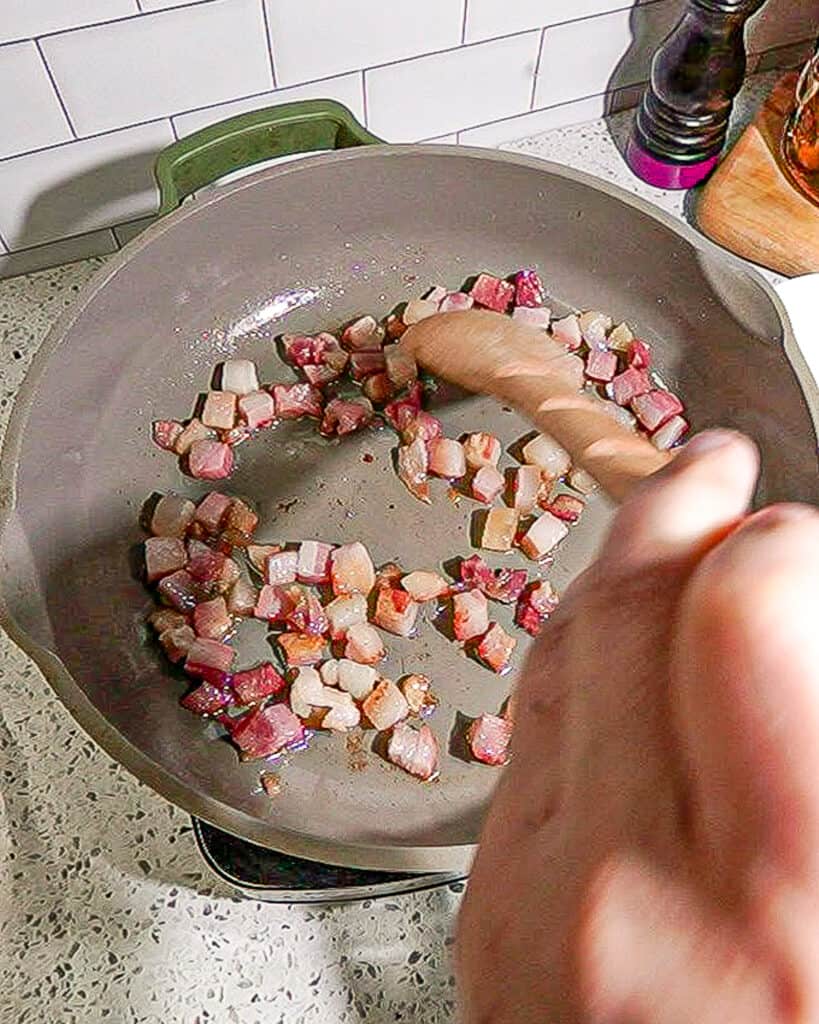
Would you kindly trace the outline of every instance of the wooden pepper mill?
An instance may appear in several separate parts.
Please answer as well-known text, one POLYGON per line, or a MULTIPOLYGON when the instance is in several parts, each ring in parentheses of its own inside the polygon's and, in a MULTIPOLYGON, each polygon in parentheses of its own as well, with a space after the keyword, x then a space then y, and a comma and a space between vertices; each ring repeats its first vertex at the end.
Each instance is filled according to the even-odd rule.
POLYGON ((652 63, 650 81, 632 128, 626 155, 629 165, 637 176, 655 186, 673 189, 689 188, 706 178, 715 167, 724 144, 733 101, 743 82, 746 69, 745 24, 766 0, 689 0, 681 19, 656 53, 652 63))

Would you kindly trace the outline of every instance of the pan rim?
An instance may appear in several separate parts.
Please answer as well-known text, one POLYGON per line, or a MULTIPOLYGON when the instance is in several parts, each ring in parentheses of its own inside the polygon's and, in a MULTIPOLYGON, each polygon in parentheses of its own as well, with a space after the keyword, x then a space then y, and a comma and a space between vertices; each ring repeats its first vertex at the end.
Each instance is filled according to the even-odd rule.
MULTIPOLYGON (((417 144, 374 146, 316 155, 259 170, 227 185, 208 191, 147 228, 100 268, 71 305, 52 325, 35 355, 14 402, 0 453, 0 555, 16 505, 16 480, 23 437, 40 381, 50 360, 100 291, 153 241, 189 217, 265 180, 295 174, 310 166, 386 157, 399 159, 408 155, 447 156, 514 164, 572 181, 607 195, 666 227, 694 250, 709 255, 752 280, 772 304, 782 328, 781 345, 802 392, 816 435, 819 431, 819 392, 795 338, 785 307, 774 289, 756 269, 716 245, 685 223, 641 197, 583 171, 526 155, 470 147, 417 144)), ((33 660, 73 719, 104 751, 138 779, 178 807, 235 836, 291 855, 352 868, 407 872, 468 872, 477 843, 431 846, 337 843, 306 836, 261 820, 190 788, 119 733, 89 700, 55 653, 39 644, 11 615, 0 583, 0 623, 14 642, 33 660)))

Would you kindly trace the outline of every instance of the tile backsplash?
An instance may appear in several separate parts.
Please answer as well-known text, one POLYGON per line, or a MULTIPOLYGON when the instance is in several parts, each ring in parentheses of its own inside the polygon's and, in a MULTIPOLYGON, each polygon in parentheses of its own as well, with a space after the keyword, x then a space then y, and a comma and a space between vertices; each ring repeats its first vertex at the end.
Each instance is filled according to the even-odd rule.
MULTIPOLYGON (((552 128, 588 120, 636 101, 655 49, 679 17, 683 0, 472 0, 79 0, 0 0, 0 277, 79 258, 113 252, 148 224, 158 202, 151 171, 157 152, 174 140, 235 113, 299 99, 327 97, 341 101, 374 133, 394 143, 431 140, 490 146, 552 128)), ((788 66, 804 58, 819 27, 819 0, 769 0, 748 31, 751 66, 788 66)))

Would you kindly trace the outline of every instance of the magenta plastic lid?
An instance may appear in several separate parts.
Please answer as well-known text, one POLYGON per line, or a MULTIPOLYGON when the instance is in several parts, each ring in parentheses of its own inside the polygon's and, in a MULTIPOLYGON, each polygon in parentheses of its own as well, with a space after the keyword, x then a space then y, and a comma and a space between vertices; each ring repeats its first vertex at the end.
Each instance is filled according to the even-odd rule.
POLYGON ((663 161, 650 154, 632 138, 628 142, 626 153, 627 163, 635 174, 644 181, 654 186, 665 189, 688 189, 700 183, 711 174, 719 159, 719 154, 699 162, 687 164, 679 164, 663 161))

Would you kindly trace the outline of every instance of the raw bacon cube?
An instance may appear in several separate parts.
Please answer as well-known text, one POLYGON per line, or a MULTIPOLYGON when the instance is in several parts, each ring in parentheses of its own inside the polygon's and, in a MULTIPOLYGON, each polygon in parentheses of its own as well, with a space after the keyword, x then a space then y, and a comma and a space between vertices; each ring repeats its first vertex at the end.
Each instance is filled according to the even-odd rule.
POLYGON ((397 341, 402 337, 406 330, 406 326, 400 318, 394 314, 390 314, 387 318, 386 323, 386 337, 393 341, 397 341))
POLYGON ((253 615, 258 596, 256 589, 249 580, 239 578, 232 586, 227 594, 227 607, 230 614, 245 617, 253 615))
POLYGON ((200 637, 216 640, 222 640, 230 633, 232 626, 232 621, 227 609, 226 601, 220 596, 208 601, 197 604, 193 613, 193 624, 196 634, 200 637))
POLYGON ((342 691, 348 692, 355 700, 362 701, 371 693, 376 684, 377 676, 376 669, 372 666, 359 663, 345 658, 338 660, 338 685, 342 691))
POLYGON ((655 389, 645 394, 637 396, 631 401, 631 407, 641 425, 647 430, 652 433, 662 426, 673 417, 683 412, 683 403, 669 391, 655 389))
POLYGON ((528 574, 525 569, 512 570, 506 567, 495 571, 487 582, 481 588, 488 598, 507 604, 516 602, 526 586, 528 574))
POLYGON ((418 605, 404 589, 379 588, 373 619, 374 623, 387 631, 403 637, 408 637, 412 635, 416 624, 418 609, 418 605))
POLYGON ((381 638, 375 629, 367 622, 353 624, 347 630, 344 651, 344 657, 363 664, 372 665, 376 664, 384 658, 386 652, 381 638))
POLYGON ((431 690, 430 680, 426 676, 419 674, 410 674, 401 681, 400 686, 401 691, 407 701, 410 712, 415 715, 423 715, 433 712, 438 702, 431 690))
POLYGON ((330 624, 325 612, 317 596, 305 588, 295 585, 291 585, 280 590, 280 595, 283 602, 284 618, 289 627, 298 633, 311 636, 321 636, 329 631, 330 624))
POLYGON ((340 693, 335 690, 324 687, 325 701, 332 700, 329 710, 322 720, 321 727, 332 731, 345 732, 359 725, 361 718, 361 714, 352 697, 347 693, 340 693))
POLYGON ((517 510, 508 508, 493 508, 488 511, 481 538, 481 547, 490 550, 502 552, 511 550, 513 545, 518 526, 519 514, 517 510))
POLYGON ((617 372, 618 364, 617 355, 613 352, 598 348, 593 348, 589 350, 586 362, 585 373, 587 378, 596 382, 606 383, 612 380, 617 372))
POLYGON ((418 730, 404 722, 398 722, 394 727, 387 746, 387 759, 410 774, 424 780, 429 780, 438 774, 440 757, 437 739, 428 725, 424 723, 418 730))
POLYGON ((194 518, 195 508, 193 502, 178 495, 169 493, 161 497, 153 509, 150 525, 151 532, 156 536, 163 537, 183 537, 194 518))
POLYGON ((576 351, 580 346, 583 341, 579 321, 577 315, 570 314, 562 318, 554 321, 551 325, 552 335, 556 341, 563 345, 570 351, 576 351))
POLYGON ((688 423, 682 416, 676 415, 669 420, 652 435, 651 440, 659 450, 666 450, 672 448, 677 442, 681 440, 690 427, 688 423))
POLYGON ((272 555, 281 553, 281 547, 277 545, 249 544, 245 549, 248 560, 250 564, 260 575, 265 576, 268 558, 272 555))
POLYGON ((196 637, 194 630, 186 623, 162 631, 159 635, 159 642, 169 660, 174 663, 181 661, 187 654, 196 637))
POLYGON ((266 583, 271 584, 286 584, 295 582, 298 572, 298 551, 283 551, 272 554, 267 558, 265 570, 266 583))
POLYGON ((232 500, 227 496, 215 491, 206 495, 200 502, 195 511, 195 521, 200 524, 208 533, 214 534, 219 532, 232 500))
POLYGON ((215 550, 200 541, 194 540, 188 542, 188 571, 193 578, 199 582, 214 582, 221 579, 227 559, 224 553, 215 550))
POLYGON ((544 557, 560 543, 568 533, 568 527, 559 519, 547 512, 543 512, 541 516, 532 524, 520 542, 520 547, 528 557, 534 560, 538 560, 544 557))
POLYGON ((647 370, 651 367, 652 358, 650 346, 645 342, 635 338, 629 344, 627 350, 627 359, 629 366, 639 370, 647 370))
POLYGON ((512 732, 512 723, 506 719, 490 714, 484 713, 471 723, 467 732, 467 741, 473 757, 477 760, 488 765, 497 766, 506 764, 508 759, 508 750, 512 732))
POLYGON ((230 430, 235 426, 237 403, 237 395, 229 391, 212 391, 206 395, 200 419, 203 425, 221 430, 230 430))
POLYGON ((242 359, 225 360, 221 366, 220 383, 222 391, 231 392, 238 396, 248 395, 259 390, 259 383, 256 365, 253 361, 242 359))
POLYGON ((376 351, 354 352, 350 359, 351 377, 356 381, 362 381, 368 376, 385 372, 386 364, 384 353, 380 350, 376 351))
POLYGON ((432 474, 450 479, 458 479, 464 476, 466 472, 466 461, 463 447, 458 441, 445 438, 436 438, 429 442, 429 469, 432 474))
POLYGON ((494 466, 482 466, 476 473, 471 482, 472 495, 478 500, 490 505, 502 492, 505 486, 505 479, 502 473, 494 466))
POLYGON ((375 570, 367 548, 359 541, 334 548, 331 557, 331 579, 334 596, 339 596, 360 593, 365 596, 369 594, 375 584, 375 570))
POLYGON ((571 464, 570 456, 550 435, 538 434, 523 447, 522 454, 525 463, 536 466, 549 477, 558 478, 568 472, 571 464))
POLYGON ((524 515, 528 514, 535 508, 542 485, 542 476, 541 469, 535 465, 525 465, 514 469, 512 477, 512 503, 514 508, 524 515))
POLYGON ((625 355, 627 353, 629 345, 633 339, 633 333, 627 323, 623 322, 615 327, 610 333, 607 340, 609 348, 617 353, 625 355))
POLYGON ((514 298, 515 292, 515 285, 485 273, 481 273, 477 278, 469 292, 477 305, 502 313, 506 312, 514 298))
POLYGON ((351 351, 372 351, 380 349, 383 344, 384 332, 372 316, 368 315, 360 318, 346 328, 342 335, 342 344, 351 351))
POLYGON ((440 438, 443 432, 442 423, 435 417, 426 411, 422 410, 411 418, 407 418, 405 424, 401 430, 401 436, 405 443, 410 444, 418 438, 426 445, 429 446, 431 442, 440 438))
POLYGON ((651 390, 651 381, 647 371, 630 367, 613 378, 611 384, 611 391, 613 399, 618 406, 628 406, 633 398, 646 393, 651 390))
POLYGON ((541 580, 530 584, 521 595, 516 608, 515 617, 515 623, 533 636, 538 634, 543 623, 558 606, 558 597, 549 582, 541 580))
POLYGON ((550 327, 551 319, 551 311, 548 307, 533 308, 525 306, 516 306, 512 314, 512 319, 517 322, 545 331, 550 327))
POLYGON ((449 589, 447 582, 437 573, 418 570, 404 576, 401 580, 401 586, 410 596, 415 601, 423 603, 445 595, 449 589))
POLYGON ((511 655, 517 643, 516 639, 512 637, 497 623, 493 623, 476 648, 477 655, 486 665, 498 674, 504 673, 509 667, 511 655))
POLYGON ((333 549, 333 545, 314 541, 303 541, 299 547, 297 565, 297 577, 301 582, 311 584, 322 584, 330 581, 330 559, 333 549))
POLYGON ((579 325, 583 339, 590 348, 606 346, 606 335, 612 324, 611 318, 601 312, 592 310, 581 313, 578 319, 579 325))
POLYGON ((363 382, 362 389, 363 394, 372 402, 378 404, 383 404, 393 397, 395 389, 386 372, 381 373, 376 373, 367 377, 363 382))
POLYGON ((562 521, 574 524, 578 521, 585 507, 585 502, 581 499, 571 495, 563 493, 557 495, 554 499, 544 506, 544 510, 562 521))
POLYGON ((464 452, 467 465, 473 469, 479 469, 484 466, 497 466, 501 453, 501 444, 498 438, 489 433, 479 432, 468 435, 463 443, 464 452))
POLYGON ((209 440, 200 440, 194 442, 188 453, 188 465, 191 475, 199 479, 206 479, 210 480, 223 479, 229 476, 233 470, 234 458, 231 447, 225 443, 209 440))
POLYGON ((239 747, 242 760, 249 760, 269 757, 303 740, 304 736, 304 729, 301 722, 285 704, 279 703, 252 711, 233 721, 230 726, 231 739, 239 747))
POLYGON ((453 312, 466 310, 472 308, 475 302, 474 298, 470 295, 459 291, 450 293, 441 300, 439 307, 439 312, 453 312))
POLYGON ((434 301, 430 299, 417 299, 408 301, 402 314, 402 320, 406 326, 410 326, 433 315, 438 312, 439 301, 434 301))
POLYGON ((383 410, 383 414, 388 421, 397 431, 401 432, 411 420, 415 418, 421 411, 423 392, 420 382, 416 381, 410 388, 407 395, 388 404, 383 410))
POLYGON ((265 584, 259 592, 253 614, 256 618, 273 623, 280 620, 283 615, 283 605, 278 586, 265 584))
POLYGON ((225 687, 204 681, 182 699, 180 704, 191 712, 205 717, 220 714, 233 703, 233 694, 225 687))
POLYGON ((258 525, 258 516, 249 506, 238 498, 234 498, 231 502, 225 520, 223 531, 223 539, 228 543, 234 546, 245 547, 251 542, 253 533, 258 525))
POLYGON ((275 403, 272 395, 266 391, 255 391, 238 398, 238 412, 250 431, 257 430, 270 425, 275 420, 275 403))
POLYGON ((319 389, 339 379, 342 375, 343 369, 339 369, 334 366, 324 364, 320 365, 309 364, 303 367, 303 372, 305 377, 310 384, 319 389))
POLYGON ((291 385, 275 384, 272 389, 277 419, 298 419, 304 416, 316 418, 321 418, 323 409, 323 396, 319 390, 308 383, 296 383, 291 385))
POLYGON ((180 569, 184 568, 187 562, 187 552, 183 540, 178 537, 151 537, 146 540, 144 544, 146 576, 148 582, 152 583, 180 569))
POLYGON ((232 687, 238 703, 242 705, 251 705, 259 703, 267 698, 284 692, 287 686, 286 681, 270 662, 265 662, 253 668, 235 673, 232 680, 232 687))
POLYGON ((178 435, 174 443, 174 452, 178 455, 182 456, 188 453, 194 442, 201 440, 211 439, 213 436, 213 431, 204 425, 199 418, 194 417, 184 426, 182 431, 178 435))
POLYGON ((365 428, 373 420, 373 410, 372 403, 365 397, 349 400, 334 398, 326 406, 319 431, 325 436, 337 435, 341 437, 365 428))
POLYGON ((477 588, 485 592, 488 584, 490 586, 494 578, 494 572, 480 555, 475 555, 461 560, 459 568, 460 581, 470 587, 477 588))
POLYGON ((295 667, 315 664, 323 660, 326 655, 326 642, 323 636, 311 636, 294 633, 282 633, 277 637, 277 641, 283 652, 288 666, 295 667))
POLYGON ((387 377, 394 387, 398 389, 404 388, 417 379, 418 369, 416 362, 412 354, 399 345, 391 345, 384 348, 384 354, 387 377))
POLYGON ((368 610, 365 596, 359 593, 355 593, 348 596, 340 596, 331 601, 324 609, 330 624, 331 639, 336 640, 344 639, 349 628, 355 624, 366 623, 368 610))
POLYGON ((525 269, 516 273, 514 277, 515 295, 515 303, 517 307, 541 307, 545 300, 544 288, 537 272, 532 269, 525 269))
POLYGON ((181 612, 188 612, 192 610, 203 595, 199 586, 184 568, 166 576, 159 581, 158 591, 161 601, 181 612))
POLYGON ((183 430, 182 424, 176 421, 159 420, 152 423, 152 435, 155 444, 164 450, 174 451, 175 444, 179 436, 183 430))
POLYGON ((231 647, 214 639, 197 637, 188 650, 187 656, 184 667, 185 672, 191 675, 201 677, 217 685, 222 684, 226 680, 233 662, 235 653, 231 647))
POLYGON ((362 709, 367 718, 377 731, 383 731, 392 727, 398 722, 407 717, 409 710, 407 702, 400 690, 392 681, 383 679, 363 702, 362 709))
POLYGON ((322 700, 324 687, 320 676, 316 669, 310 666, 303 666, 298 669, 290 689, 289 698, 290 708, 301 718, 308 718, 311 714, 312 708, 318 706, 322 700))
POLYGON ((158 608, 149 615, 148 620, 153 629, 159 634, 167 630, 183 626, 189 624, 189 616, 170 608, 158 608))
POLYGON ((412 443, 399 447, 397 455, 397 474, 399 478, 413 496, 426 503, 430 503, 430 493, 427 473, 429 468, 429 457, 426 445, 421 438, 416 438, 412 443))
POLYGON ((467 641, 483 635, 489 627, 488 610, 488 603, 486 597, 480 589, 475 589, 453 595, 453 627, 455 638, 461 641, 467 641))

